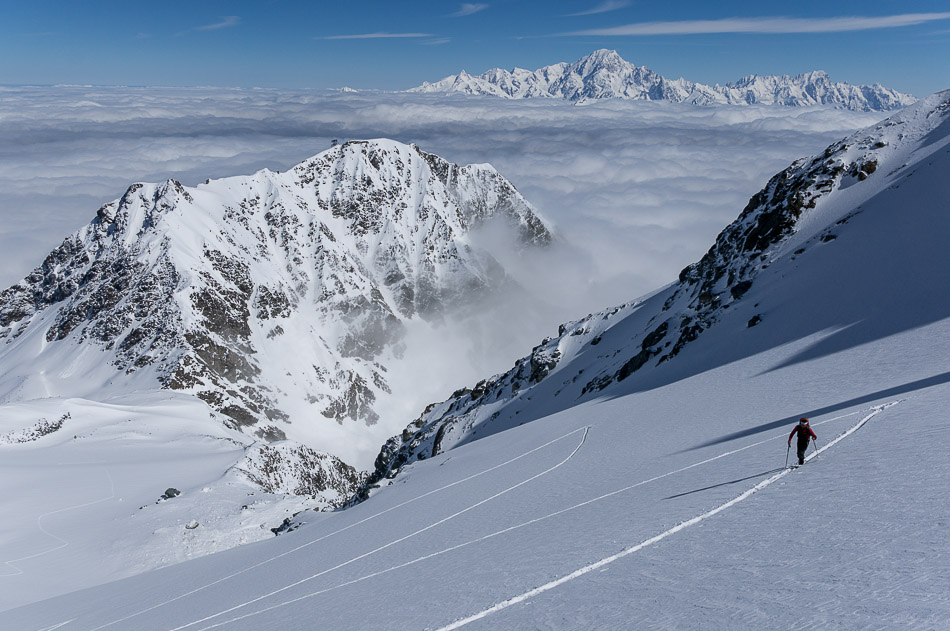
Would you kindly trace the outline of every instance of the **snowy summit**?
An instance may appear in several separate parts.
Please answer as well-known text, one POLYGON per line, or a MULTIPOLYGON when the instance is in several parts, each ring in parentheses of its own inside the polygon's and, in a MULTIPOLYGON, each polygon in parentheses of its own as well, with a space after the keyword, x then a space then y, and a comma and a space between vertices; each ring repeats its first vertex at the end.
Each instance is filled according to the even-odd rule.
POLYGON ((883 111, 900 109, 914 102, 914 97, 878 85, 858 86, 833 81, 824 71, 816 71, 794 76, 749 76, 724 86, 708 86, 681 78, 673 80, 664 77, 643 66, 637 66, 623 59, 616 51, 600 49, 572 63, 559 63, 532 71, 518 68, 508 71, 497 67, 474 77, 464 71, 433 83, 426 82, 410 91, 428 93, 459 93, 473 95, 489 95, 512 99, 550 97, 576 102, 613 98, 631 100, 666 101, 708 105, 718 104, 745 105, 757 104, 796 107, 827 105, 858 111, 883 111))
POLYGON ((548 227, 516 189, 490 165, 459 166, 418 148, 385 139, 340 144, 280 174, 265 170, 250 176, 226 178, 190 188, 172 180, 159 184, 135 184, 119 199, 102 207, 88 226, 67 238, 32 274, 0 295, 0 401, 11 402, 46 396, 98 398, 137 389, 163 388, 191 393, 207 403, 229 426, 268 440, 295 438, 350 459, 366 428, 379 420, 379 405, 390 392, 387 374, 405 351, 404 333, 408 322, 437 322, 496 291, 509 281, 503 266, 471 242, 471 230, 497 218, 524 247, 542 246, 552 240, 548 227))

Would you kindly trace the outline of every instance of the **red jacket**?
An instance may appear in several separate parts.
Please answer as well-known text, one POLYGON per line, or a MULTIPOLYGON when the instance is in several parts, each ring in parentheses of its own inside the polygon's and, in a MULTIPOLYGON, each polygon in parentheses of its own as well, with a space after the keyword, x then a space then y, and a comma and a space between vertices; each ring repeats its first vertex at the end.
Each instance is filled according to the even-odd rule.
POLYGON ((789 435, 788 440, 789 444, 797 432, 801 432, 799 435, 799 442, 807 444, 811 438, 817 439, 817 436, 812 429, 809 424, 806 424, 803 430, 800 423, 794 427, 789 435))

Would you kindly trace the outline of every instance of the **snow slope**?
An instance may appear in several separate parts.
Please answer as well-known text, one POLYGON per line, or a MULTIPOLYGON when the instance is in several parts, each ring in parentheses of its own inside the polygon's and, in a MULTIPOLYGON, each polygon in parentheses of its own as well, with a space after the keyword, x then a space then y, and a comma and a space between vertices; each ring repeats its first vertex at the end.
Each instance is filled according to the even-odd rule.
MULTIPOLYGON (((4 507, 0 538, 0 608, 33 601, 249 542, 273 537, 270 529, 302 508, 339 503, 338 485, 329 484, 304 496, 272 484, 265 490, 259 482, 266 467, 255 466, 266 446, 224 426, 199 400, 181 394, 138 392, 104 401, 52 398, 3 406, 0 421, 0 489, 4 507), (32 433, 24 440, 23 427, 45 427, 45 431, 32 433), (169 487, 180 491, 180 496, 162 499, 169 487)), ((270 468, 269 481, 279 476, 284 467, 270 468)))
POLYGON ((673 80, 664 77, 643 66, 636 66, 623 59, 613 50, 600 49, 572 63, 559 63, 532 71, 516 68, 510 71, 494 68, 474 77, 463 71, 433 83, 426 82, 410 91, 433 93, 458 93, 472 95, 488 95, 511 99, 553 97, 579 103, 591 100, 614 98, 633 100, 659 100, 707 105, 720 104, 743 105, 757 104, 796 107, 827 105, 858 111, 884 111, 900 109, 914 102, 914 97, 880 86, 858 86, 832 81, 825 71, 815 71, 795 76, 749 76, 725 85, 708 86, 681 78, 673 80))
POLYGON ((407 459, 394 479, 348 511, 301 516, 306 523, 288 535, 2 613, 0 627, 17 629, 274 630, 314 623, 339 629, 738 628, 939 629, 950 619, 950 567, 945 529, 950 515, 950 469, 940 445, 948 427, 945 411, 950 402, 950 300, 945 290, 950 192, 950 92, 944 92, 789 169, 721 237, 705 261, 686 269, 682 280, 637 303, 564 328, 560 361, 513 396, 506 380, 495 419, 472 407, 469 420, 434 456, 407 459), (802 469, 786 470, 781 445, 799 415, 811 417, 819 446, 802 469), (681 337, 651 336, 661 317, 680 318, 690 310, 705 326, 664 363, 654 365, 681 337), (701 301, 707 282, 716 288, 719 263, 753 283, 734 297, 727 282, 701 301), (620 368, 649 348, 648 361, 620 378, 620 368), (594 379, 601 387, 577 397, 594 379), (797 183, 779 195, 780 183, 797 183))

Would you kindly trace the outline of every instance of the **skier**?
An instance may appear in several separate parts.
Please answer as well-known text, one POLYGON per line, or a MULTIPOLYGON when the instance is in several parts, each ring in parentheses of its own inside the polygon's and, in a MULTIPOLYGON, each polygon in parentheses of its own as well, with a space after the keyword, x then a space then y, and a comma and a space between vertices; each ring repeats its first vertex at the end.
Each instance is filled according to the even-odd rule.
POLYGON ((810 426, 808 418, 802 417, 797 425, 794 427, 789 435, 788 444, 790 447, 793 436, 798 432, 797 450, 797 454, 800 465, 804 464, 805 453, 811 439, 817 439, 817 436, 810 426))

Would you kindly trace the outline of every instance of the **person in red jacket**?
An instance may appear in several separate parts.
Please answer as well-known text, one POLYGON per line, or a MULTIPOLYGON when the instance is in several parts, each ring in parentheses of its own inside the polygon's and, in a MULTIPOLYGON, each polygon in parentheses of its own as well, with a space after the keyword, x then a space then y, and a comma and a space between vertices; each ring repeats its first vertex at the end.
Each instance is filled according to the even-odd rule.
POLYGON ((808 418, 802 417, 799 422, 792 430, 788 438, 788 444, 790 447, 793 436, 798 432, 797 450, 797 454, 800 465, 804 464, 805 453, 811 439, 817 439, 817 436, 810 426, 808 418))

